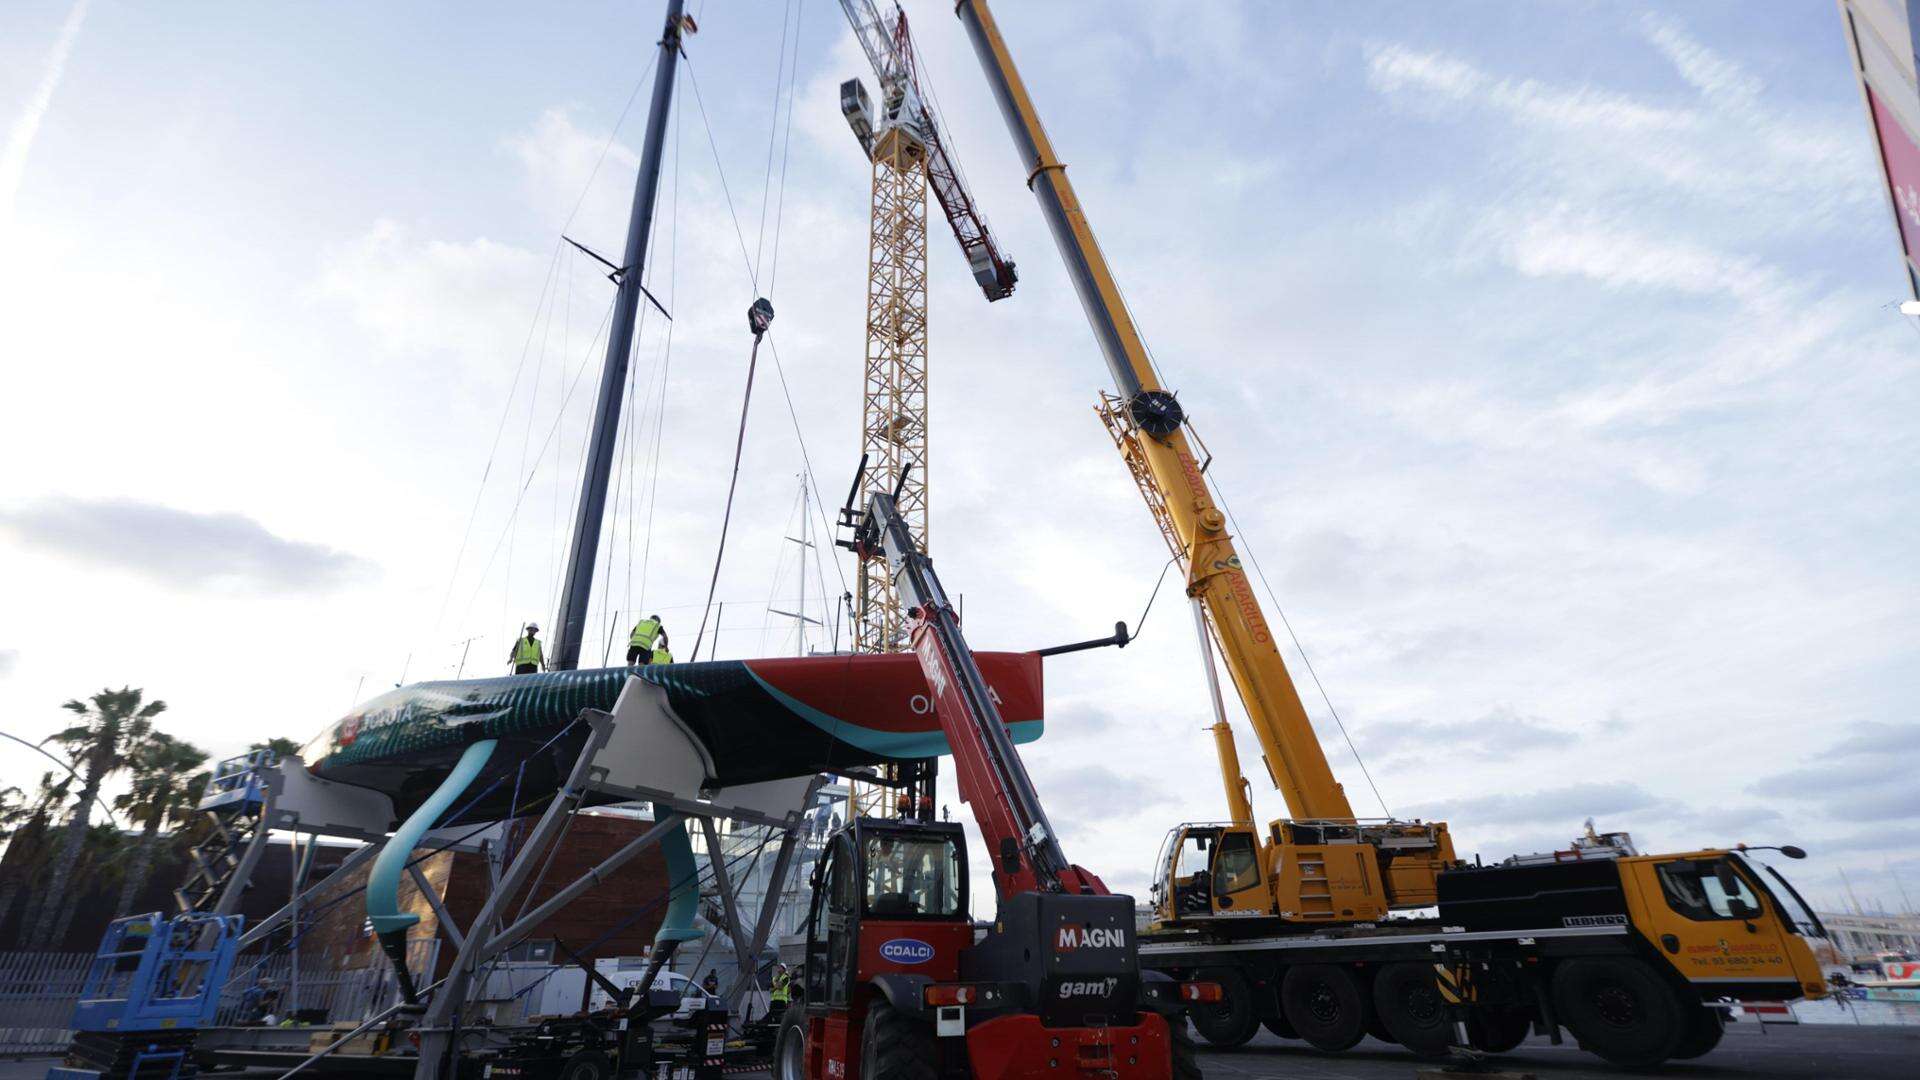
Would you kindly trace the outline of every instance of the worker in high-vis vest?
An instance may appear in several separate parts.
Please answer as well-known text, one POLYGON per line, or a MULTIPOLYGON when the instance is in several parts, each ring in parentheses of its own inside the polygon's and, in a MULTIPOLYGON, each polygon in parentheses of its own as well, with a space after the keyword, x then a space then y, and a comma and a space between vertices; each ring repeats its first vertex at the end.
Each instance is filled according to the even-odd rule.
POLYGON ((648 664, 653 665, 669 664, 673 663, 673 657, 666 645, 662 643, 655 646, 651 652, 648 664))
POLYGON ((777 1008, 789 1004, 792 996, 791 987, 791 974, 783 963, 776 966, 771 979, 770 1001, 773 1007, 777 1008))
POLYGON ((664 649, 667 644, 667 635, 657 613, 637 622, 631 631, 627 660, 628 666, 643 665, 653 662, 650 654, 657 648, 664 649))
POLYGON ((525 635, 516 640, 510 659, 515 674, 525 674, 538 672, 544 665, 543 647, 537 637, 539 629, 538 624, 528 623, 525 628, 525 635))

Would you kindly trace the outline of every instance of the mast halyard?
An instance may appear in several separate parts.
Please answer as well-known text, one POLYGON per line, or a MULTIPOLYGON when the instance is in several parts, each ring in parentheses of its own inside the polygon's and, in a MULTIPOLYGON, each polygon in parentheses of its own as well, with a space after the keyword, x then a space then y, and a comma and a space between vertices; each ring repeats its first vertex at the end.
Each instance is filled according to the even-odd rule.
POLYGON ((657 195, 663 145, 681 46, 684 0, 669 0, 658 60, 622 264, 613 274, 617 287, 607 345, 558 614, 555 619, 551 667, 555 670, 576 669, 584 634, 637 314, 643 291, 641 283, 657 195))

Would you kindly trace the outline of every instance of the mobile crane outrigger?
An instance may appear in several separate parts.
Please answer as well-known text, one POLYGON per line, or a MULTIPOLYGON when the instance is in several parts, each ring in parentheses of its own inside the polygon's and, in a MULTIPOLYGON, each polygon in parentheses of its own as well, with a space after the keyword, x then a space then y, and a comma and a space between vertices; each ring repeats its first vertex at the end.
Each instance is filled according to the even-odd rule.
POLYGON ((959 796, 971 806, 989 853, 999 903, 991 928, 979 934, 969 914, 966 842, 959 824, 919 818, 853 820, 831 838, 812 880, 801 997, 788 1008, 775 1046, 778 1080, 932 1080, 936 1077, 1106 1077, 1148 1080, 1195 1080, 1200 1075, 1182 1003, 1218 998, 1212 983, 1182 983, 1139 969, 1132 897, 1110 893, 1099 877, 1067 860, 928 557, 920 552, 888 491, 870 492, 863 512, 842 511, 853 537, 841 542, 863 556, 882 552, 908 610, 912 642, 953 755, 959 796))
POLYGON ((1023 166, 1117 388, 1101 400, 1100 413, 1176 559, 1184 565, 1203 652, 1217 645, 1291 816, 1259 830, 1209 655, 1205 664, 1215 709, 1214 737, 1230 820, 1178 825, 1169 835, 1155 866, 1154 923, 1141 947, 1142 964, 1174 975, 1219 983, 1221 1001, 1193 1009, 1194 1026, 1215 1046, 1244 1044, 1261 1026, 1326 1050, 1347 1049, 1368 1033, 1424 1053, 1440 1052, 1462 1032, 1480 1049, 1510 1050, 1535 1026, 1556 1038, 1563 1025, 1587 1048, 1619 1064, 1640 1066, 1707 1053, 1721 1036, 1721 1002, 1822 996, 1826 982, 1807 940, 1826 933, 1786 879, 1741 848, 1642 856, 1623 834, 1592 835, 1565 851, 1480 867, 1459 864, 1445 823, 1358 818, 1330 768, 1238 557, 1179 400, 1163 386, 985 0, 957 0, 955 5, 1012 135, 1023 166), (1429 908, 1438 915, 1381 922, 1390 912, 1429 908))

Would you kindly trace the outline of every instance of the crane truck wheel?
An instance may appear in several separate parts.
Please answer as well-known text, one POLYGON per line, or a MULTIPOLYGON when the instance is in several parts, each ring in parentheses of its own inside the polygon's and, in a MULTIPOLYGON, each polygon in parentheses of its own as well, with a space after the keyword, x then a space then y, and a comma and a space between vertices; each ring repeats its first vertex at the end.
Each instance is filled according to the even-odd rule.
POLYGON ((1189 1012, 1194 1027, 1209 1044, 1223 1048, 1239 1047, 1251 1039, 1259 1028, 1259 1019, 1249 982, 1240 971, 1230 968, 1203 969, 1196 978, 1218 983, 1222 991, 1221 1002, 1211 1005, 1194 1005, 1189 1012))
POLYGON ((1369 1006, 1356 978, 1346 968, 1324 964, 1309 964, 1290 967, 1282 980, 1280 998, 1284 1014, 1303 1040, 1323 1051, 1343 1051, 1355 1045, 1365 1036, 1369 1006))
POLYGON ((861 1037, 860 1077, 864 1080, 939 1080, 939 1054, 933 1029, 927 1022, 899 1012, 883 998, 877 998, 869 1007, 861 1037))
POLYGON ((1398 1043, 1419 1056, 1437 1058, 1446 1057, 1450 1041, 1450 1028, 1445 1007, 1436 987, 1432 965, 1404 962, 1385 965, 1374 976, 1372 990, 1373 1005, 1379 1020, 1398 1043))
POLYGON ((1276 1036, 1285 1039, 1297 1039, 1301 1037, 1282 1014, 1263 1018, 1261 1022, 1266 1029, 1276 1036))
POLYGON ((1725 1015, 1720 1009, 1701 1005, 1688 1017, 1688 1026, 1671 1058, 1677 1060, 1688 1060, 1700 1057, 1714 1049, 1720 1042, 1725 1029, 1725 1015))
POLYGON ((806 1080, 807 1036, 807 1022, 804 1003, 796 1000, 783 1013, 775 1044, 773 1080, 806 1080))
POLYGON ((1651 1067, 1671 1057, 1687 1031, 1690 1015, 1677 993, 1642 961, 1628 958, 1586 957, 1566 960, 1559 965, 1552 978, 1553 999, 1558 1016, 1583 1047, 1614 1064, 1631 1068, 1651 1067))
POLYGON ((1469 1044, 1474 1048, 1488 1054, 1500 1054, 1508 1052, 1521 1044, 1531 1032, 1531 1018, 1525 1011, 1509 1006, 1484 1006, 1474 1011, 1467 1024, 1469 1044))

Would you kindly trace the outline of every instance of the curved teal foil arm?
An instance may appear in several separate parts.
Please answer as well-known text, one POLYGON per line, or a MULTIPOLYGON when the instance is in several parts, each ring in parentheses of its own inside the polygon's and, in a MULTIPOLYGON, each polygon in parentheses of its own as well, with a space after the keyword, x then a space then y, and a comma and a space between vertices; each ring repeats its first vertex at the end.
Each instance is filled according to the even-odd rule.
POLYGON ((408 817, 388 840, 376 858, 368 880, 366 903, 369 918, 375 933, 403 932, 420 921, 419 915, 399 910, 398 891, 401 877, 416 845, 480 773, 498 745, 497 740, 482 740, 467 747, 449 775, 425 802, 408 817))
POLYGON ((687 831, 685 819, 681 818, 659 841, 670 887, 667 909, 655 940, 655 946, 698 939, 704 934, 693 925, 696 912, 699 889, 698 872, 687 831))

